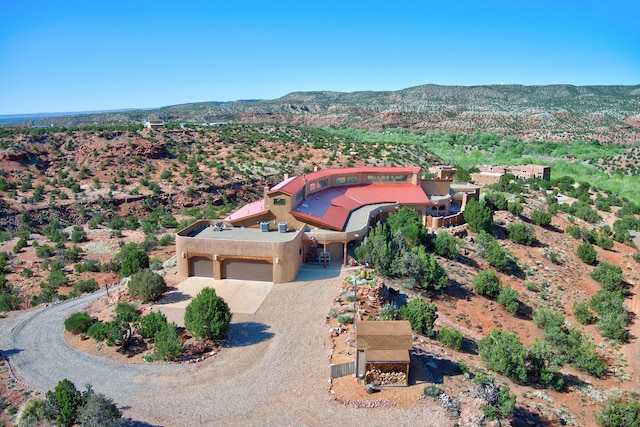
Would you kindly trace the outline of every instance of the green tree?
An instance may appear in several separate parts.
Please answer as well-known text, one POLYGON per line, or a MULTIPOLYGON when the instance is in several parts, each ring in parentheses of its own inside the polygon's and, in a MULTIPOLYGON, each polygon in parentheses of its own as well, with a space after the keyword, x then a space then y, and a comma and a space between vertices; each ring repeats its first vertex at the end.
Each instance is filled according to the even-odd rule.
POLYGON ((533 312, 533 321, 536 326, 546 331, 552 328, 560 328, 565 325, 565 320, 564 316, 561 312, 557 311, 550 310, 544 309, 538 309, 533 312))
POLYGON ((443 328, 438 330, 436 334, 436 339, 443 344, 447 346, 456 350, 459 350, 461 346, 463 337, 462 333, 455 329, 447 328, 443 328))
POLYGON ((74 225, 71 235, 71 241, 74 243, 81 243, 86 241, 87 239, 87 234, 82 226, 76 225, 75 227, 74 225))
POLYGON ((157 332, 164 328, 168 324, 166 316, 162 313, 158 311, 153 311, 148 314, 140 319, 140 324, 138 332, 143 338, 147 339, 154 338, 157 332))
POLYGON ((440 230, 437 234, 435 240, 435 253, 440 256, 450 259, 455 259, 458 254, 458 243, 455 238, 448 233, 444 230, 440 230))
POLYGON ((499 296, 502 290, 502 285, 500 280, 494 272, 486 270, 482 270, 473 278, 473 286, 474 292, 491 298, 495 298, 499 296))
POLYGON ((501 305, 505 307, 506 311, 513 315, 516 314, 520 306, 519 300, 519 296, 518 292, 513 289, 507 284, 500 293, 497 298, 497 302, 501 305))
POLYGON ((437 313, 437 308, 435 304, 428 304, 419 296, 408 301, 407 305, 400 308, 400 313, 401 317, 409 321, 413 330, 417 333, 425 334, 428 336, 433 336, 433 326, 438 316, 437 313))
POLYGON ((618 266, 605 262, 600 262, 597 267, 592 270, 589 274, 594 279, 607 291, 623 291, 623 282, 622 269, 618 266))
POLYGON ((116 257, 121 263, 120 273, 122 277, 127 277, 132 275, 141 270, 149 267, 149 258, 145 251, 138 248, 136 244, 132 242, 123 246, 116 257))
POLYGON ((551 214, 548 212, 541 211, 539 210, 535 210, 531 215, 531 220, 537 224, 541 226, 546 226, 550 224, 551 222, 551 214))
POLYGON ((132 275, 128 285, 130 295, 133 297, 140 297, 143 302, 157 301, 166 291, 166 284, 163 277, 150 270, 145 268, 132 275))
POLYGON ((478 341, 478 349, 481 359, 486 362, 489 369, 496 371, 514 379, 524 382, 527 378, 527 374, 525 360, 525 350, 521 342, 515 333, 494 329, 486 336, 478 341))
POLYGON ((232 315, 227 304, 222 298, 218 296, 213 288, 206 287, 188 304, 185 310, 184 320, 187 330, 191 331, 197 338, 210 339, 214 339, 221 338, 228 330, 232 315))
POLYGON ((176 325, 173 323, 165 326, 156 333, 154 337, 154 357, 165 360, 172 360, 178 357, 183 352, 183 343, 176 325))
POLYGON ((13 249, 13 252, 17 254, 18 253, 24 248, 27 246, 27 242, 24 238, 20 238, 16 243, 16 244, 13 249))
POLYGON ((94 322, 87 312, 76 312, 71 315, 64 321, 65 329, 70 332, 77 335, 77 334, 86 333, 89 328, 94 322))
POLYGON ((589 303, 586 301, 575 301, 572 307, 572 311, 574 315, 578 320, 582 324, 586 325, 590 324, 594 322, 594 317, 589 308, 589 303))
POLYGON ((508 209, 508 203, 506 199, 504 194, 500 192, 490 192, 485 194, 485 202, 492 210, 497 211, 503 211, 508 209))
POLYGON ((75 424, 79 408, 84 404, 81 392, 77 390, 74 384, 67 379, 63 379, 56 386, 53 391, 46 392, 46 398, 53 408, 56 422, 61 426, 70 427, 75 424))
POLYGON ((488 232, 493 224, 493 213, 490 207, 485 204, 486 203, 476 201, 475 199, 470 199, 466 205, 463 215, 468 227, 471 231, 478 232, 483 230, 488 232))
POLYGON ((515 223, 507 225, 507 232, 508 236, 513 242, 529 246, 532 246, 536 240, 535 231, 532 227, 527 225, 523 223, 515 223))
POLYGON ((594 247, 589 243, 583 243, 578 247, 577 252, 577 256, 585 263, 590 265, 594 265, 597 260, 597 254, 594 247))
POLYGON ((517 202, 509 202, 508 205, 507 209, 511 214, 516 215, 520 215, 523 211, 523 205, 517 202))
POLYGON ((389 228, 390 234, 394 234, 395 231, 401 231, 409 246, 413 247, 423 241, 425 235, 425 231, 420 214, 415 210, 407 206, 403 206, 395 213, 388 214, 387 225, 389 228))
POLYGON ((611 401, 598 412, 596 416, 597 422, 604 427, 636 427, 640 426, 640 403, 636 400, 630 400, 628 403, 611 401))

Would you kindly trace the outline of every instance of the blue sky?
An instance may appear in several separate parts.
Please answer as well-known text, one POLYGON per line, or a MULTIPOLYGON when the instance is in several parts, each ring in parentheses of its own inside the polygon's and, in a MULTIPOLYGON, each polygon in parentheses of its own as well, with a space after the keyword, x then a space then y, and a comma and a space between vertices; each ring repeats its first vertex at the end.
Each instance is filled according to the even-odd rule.
POLYGON ((430 83, 444 85, 476 85, 508 83, 538 85, 563 83, 578 85, 640 84, 640 2, 630 0, 590 1, 428 1, 343 2, 215 1, 60 1, 0 0, 0 115, 156 107, 189 102, 276 98, 294 91, 328 90, 349 92, 363 90, 394 90, 430 83))

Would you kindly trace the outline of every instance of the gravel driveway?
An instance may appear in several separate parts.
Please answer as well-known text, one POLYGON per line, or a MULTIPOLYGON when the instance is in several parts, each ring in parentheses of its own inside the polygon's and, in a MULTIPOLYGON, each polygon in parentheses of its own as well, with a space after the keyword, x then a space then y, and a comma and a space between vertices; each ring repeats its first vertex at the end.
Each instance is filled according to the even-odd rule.
POLYGON ((235 315, 230 329, 228 346, 218 355, 196 365, 136 365, 115 363, 81 353, 68 347, 62 338, 63 320, 70 313, 83 307, 95 296, 85 297, 36 311, 21 314, 13 327, 8 325, 15 316, 2 320, 0 344, 4 352, 8 353, 15 370, 28 383, 48 390, 66 376, 80 387, 89 381, 99 391, 113 398, 124 410, 125 416, 159 426, 216 425, 252 426, 403 425, 443 426, 448 424, 442 409, 434 404, 420 404, 408 409, 394 408, 358 409, 332 401, 329 391, 329 358, 331 349, 325 319, 329 306, 340 290, 341 277, 326 270, 304 270, 295 283, 275 285, 255 315, 235 315))

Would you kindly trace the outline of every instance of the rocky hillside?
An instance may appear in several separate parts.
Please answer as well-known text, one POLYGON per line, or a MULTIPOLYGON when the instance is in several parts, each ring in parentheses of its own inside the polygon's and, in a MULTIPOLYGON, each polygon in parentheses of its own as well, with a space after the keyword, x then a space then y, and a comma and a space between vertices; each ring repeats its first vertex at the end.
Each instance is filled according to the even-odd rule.
POLYGON ((640 86, 582 86, 562 85, 540 86, 504 85, 478 86, 450 86, 424 85, 396 91, 382 92, 369 91, 348 93, 323 91, 319 92, 295 92, 274 100, 199 103, 168 106, 159 109, 52 118, 46 120, 47 124, 70 126, 111 122, 124 123, 149 119, 198 123, 225 122, 276 122, 300 125, 322 125, 345 126, 370 130, 399 127, 417 130, 461 131, 465 132, 486 131, 520 136, 524 139, 562 141, 577 139, 595 139, 608 142, 637 142, 640 138, 640 86))

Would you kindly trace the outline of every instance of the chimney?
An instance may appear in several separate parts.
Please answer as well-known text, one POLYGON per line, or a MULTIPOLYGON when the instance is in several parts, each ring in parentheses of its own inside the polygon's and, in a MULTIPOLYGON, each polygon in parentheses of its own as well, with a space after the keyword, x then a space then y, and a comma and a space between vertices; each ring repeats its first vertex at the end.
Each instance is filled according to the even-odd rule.
POLYGON ((288 173, 284 173, 284 175, 283 180, 287 180, 289 179, 289 175, 288 173))
POLYGON ((269 183, 267 182, 265 182, 263 190, 263 202, 265 211, 267 208, 268 210, 268 199, 267 195, 270 189, 269 183))

